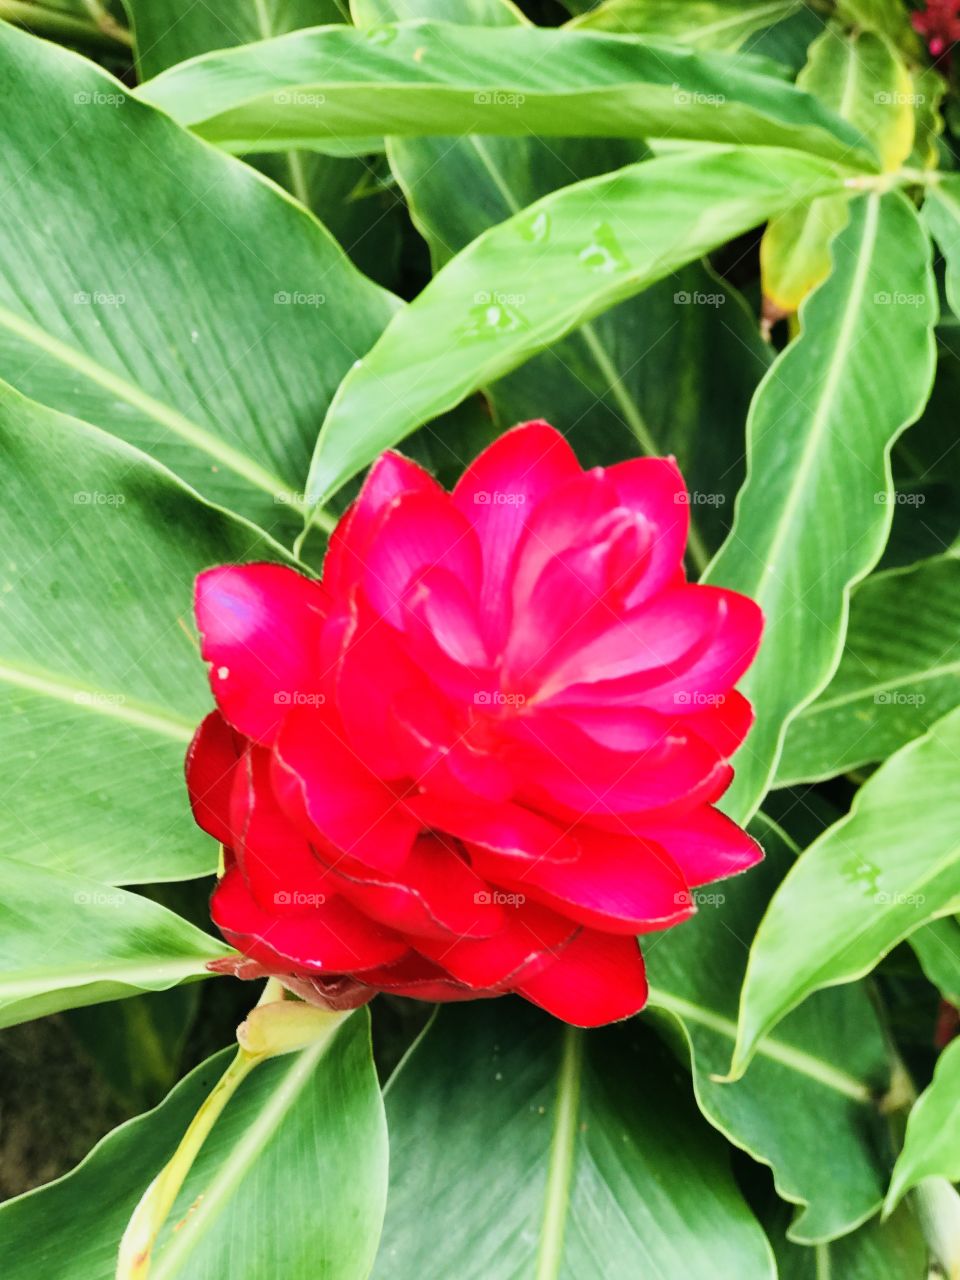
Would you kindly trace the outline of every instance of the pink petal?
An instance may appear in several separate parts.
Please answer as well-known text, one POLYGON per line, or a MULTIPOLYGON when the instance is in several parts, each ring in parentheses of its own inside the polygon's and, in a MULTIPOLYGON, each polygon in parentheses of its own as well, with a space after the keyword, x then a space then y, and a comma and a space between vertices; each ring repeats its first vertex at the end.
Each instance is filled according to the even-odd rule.
POLYGON ((634 935, 637 931, 669 927, 688 917, 693 912, 688 883, 670 855, 650 840, 639 840, 579 826, 576 833, 582 852, 578 861, 566 863, 535 862, 518 873, 515 865, 495 854, 476 851, 473 855, 477 871, 494 884, 505 884, 583 924, 609 932, 634 935))
POLYGON ((440 491, 409 493, 401 496, 388 511, 366 552, 363 579, 366 595, 379 614, 398 627, 403 626, 403 601, 409 588, 427 569, 438 567, 448 571, 461 581, 469 594, 475 596, 480 589, 481 567, 480 547, 472 527, 453 506, 448 495, 440 491))
POLYGON ((643 823, 643 834, 661 846, 678 866, 688 884, 697 887, 744 871, 763 859, 763 850, 751 837, 729 818, 711 806, 702 806, 692 813, 672 821, 643 823))
POLYGON ((269 745, 284 715, 296 698, 321 694, 322 672, 319 665, 320 637, 327 606, 327 596, 322 586, 287 567, 273 564, 252 564, 244 566, 224 566, 200 573, 195 587, 195 612, 201 636, 201 653, 210 665, 210 683, 219 708, 230 723, 247 736, 269 745))
POLYGON ((214 921, 229 942, 252 959, 278 972, 284 972, 284 963, 292 964, 296 970, 352 973, 395 962, 407 952, 407 945, 401 938, 371 923, 341 898, 335 897, 304 915, 280 917, 259 907, 246 885, 239 867, 231 867, 217 884, 211 900, 211 913, 214 921))
POLYGON ((593 1027, 620 1020, 639 1012, 646 1002, 648 992, 641 952, 634 938, 583 930, 560 954, 556 961, 540 974, 516 987, 517 993, 565 1022, 582 1027, 593 1027))
POLYGON ((523 865, 533 860, 569 861, 579 856, 579 846, 568 830, 545 817, 519 805, 508 803, 483 806, 472 806, 433 795, 423 794, 407 798, 407 806, 423 826, 444 832, 478 847, 494 851, 523 865))
POLYGON ((185 768, 187 789, 194 818, 201 828, 226 846, 232 843, 233 834, 230 822, 230 799, 234 773, 242 748, 242 741, 217 710, 206 716, 197 729, 188 749, 185 768))
POLYGON ((499 652, 509 621, 509 585, 515 551, 528 519, 537 506, 554 488, 580 471, 576 456, 561 434, 545 422, 537 421, 520 425, 502 435, 472 462, 453 491, 453 503, 477 531, 483 555, 483 583, 479 598, 479 617, 492 654, 499 652))
POLYGON ((419 637, 430 637, 449 660, 461 666, 484 669, 490 664, 481 633, 474 595, 470 594, 463 582, 443 568, 426 569, 409 589, 403 604, 407 615, 403 626, 414 641, 419 637))
POLYGON ((362 575, 365 558, 369 544, 381 520, 393 502, 403 494, 417 492, 442 493, 440 486, 420 466, 392 451, 386 451, 371 466, 358 498, 340 520, 330 539, 323 569, 323 583, 333 592, 344 596, 362 575))
POLYGON ((689 507, 686 487, 676 461, 672 458, 643 458, 626 461, 608 468, 606 474, 616 489, 620 503, 643 516, 652 528, 651 550, 640 579, 633 588, 627 601, 629 608, 638 605, 669 585, 674 585, 683 574, 683 559, 689 528, 689 507))
POLYGON ((453 799, 457 803, 486 800, 501 802, 509 798, 513 790, 512 778, 503 763, 492 755, 474 748, 468 739, 462 724, 435 690, 432 695, 398 697, 393 704, 394 735, 402 755, 409 765, 409 773, 420 791, 453 799))
POLYGON ((308 837, 314 830, 351 857, 381 871, 395 871, 407 856, 417 831, 417 824, 404 808, 397 793, 372 772, 347 744, 343 732, 322 709, 295 708, 286 719, 273 752, 272 786, 283 809, 308 837))

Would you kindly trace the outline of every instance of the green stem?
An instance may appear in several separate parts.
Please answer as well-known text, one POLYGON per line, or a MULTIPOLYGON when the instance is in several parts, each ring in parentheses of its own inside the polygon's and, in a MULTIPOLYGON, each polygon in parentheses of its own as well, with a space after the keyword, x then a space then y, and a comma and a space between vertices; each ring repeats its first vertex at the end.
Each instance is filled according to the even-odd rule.
POLYGON ((59 40, 89 44, 115 49, 119 46, 128 48, 132 46, 132 38, 129 31, 114 22, 108 24, 86 20, 73 15, 21 0, 0 0, 0 19, 22 26, 35 34, 59 40))
POLYGON ((173 1156, 147 1188, 130 1218, 120 1244, 115 1280, 146 1280, 150 1270, 155 1244, 197 1157, 216 1122, 242 1083, 258 1064, 272 1057, 302 1049, 321 1040, 330 1040, 350 1013, 335 1013, 293 1000, 287 1002, 283 986, 272 977, 266 984, 256 1007, 238 1029, 239 1048, 236 1056, 196 1113, 173 1156))
POLYGON ((239 1086, 263 1057, 251 1055, 241 1048, 232 1062, 196 1114, 172 1158, 149 1186, 137 1206, 127 1226, 121 1242, 115 1280, 145 1280, 149 1272, 154 1244, 175 1202, 181 1188, 210 1131, 239 1086))

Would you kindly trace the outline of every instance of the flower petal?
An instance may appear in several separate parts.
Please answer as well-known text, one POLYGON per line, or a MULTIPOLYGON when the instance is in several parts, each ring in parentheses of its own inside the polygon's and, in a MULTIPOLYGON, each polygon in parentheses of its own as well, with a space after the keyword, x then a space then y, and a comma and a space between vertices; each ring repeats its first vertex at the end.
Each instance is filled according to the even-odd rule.
POLYGON ((223 844, 230 845, 233 839, 233 833, 230 823, 230 799, 234 773, 241 755, 242 741, 217 710, 206 716, 196 731, 188 749, 185 768, 187 789, 194 818, 201 828, 223 844))
POLYGON ((228 869, 215 888, 211 901, 211 915, 227 941, 264 966, 277 966, 275 972, 284 972, 284 964, 292 964, 296 971, 343 973, 358 972, 397 961, 407 952, 407 944, 396 935, 371 923, 342 898, 333 897, 302 915, 281 917, 260 908, 246 884, 239 867, 228 869))
POLYGON ((543 421, 532 421, 511 429, 482 452, 467 469, 453 491, 453 503, 472 525, 478 536, 483 556, 483 582, 479 597, 479 616, 491 653, 498 653, 510 623, 507 602, 515 552, 526 524, 536 506, 560 484, 581 471, 576 456, 562 434, 543 421))
POLYGON ((579 930, 575 922, 539 904, 528 901, 507 906, 504 913, 506 921, 503 929, 489 939, 450 939, 442 941, 419 939, 412 941, 415 948, 469 987, 481 990, 493 988, 509 989, 521 978, 531 977, 552 963, 579 930))
POLYGON ((407 856, 419 826, 400 802, 400 797, 359 759, 345 740, 345 735, 323 708, 295 708, 288 716, 277 739, 273 757, 272 786, 284 811, 308 837, 314 830, 351 857, 376 869, 395 871, 407 856))
POLYGON ((565 863, 534 862, 518 874, 515 863, 484 851, 471 851, 477 871, 495 885, 504 885, 521 892, 580 923, 615 933, 629 934, 672 926, 693 913, 688 884, 674 860, 656 843, 579 826, 575 832, 582 851, 578 861, 565 863))
POLYGON ((538 975, 521 983, 515 988, 518 994, 569 1024, 581 1027, 593 1027, 624 1019, 640 1011, 646 1003, 648 992, 642 955, 635 939, 622 936, 614 936, 592 930, 583 930, 560 954, 555 962, 538 975))
POLYGON ((496 934, 504 925, 504 910, 495 903, 489 886, 448 843, 431 834, 416 839, 400 874, 393 876, 367 870, 361 875, 349 875, 341 863, 331 875, 345 896, 365 914, 406 934, 413 940, 422 937, 450 940, 456 937, 484 938, 496 934))
POLYGON ((323 583, 333 594, 346 595, 361 578, 367 550, 380 522, 394 501, 406 493, 418 492, 443 493, 436 481, 418 465, 393 451, 386 451, 371 466, 358 497, 338 523, 330 538, 323 568, 323 583))
POLYGON ((243 734, 265 744, 271 743, 286 711, 297 697, 321 694, 320 638, 328 603, 326 592, 318 583, 283 565, 252 564, 244 566, 223 566, 200 573, 195 585, 195 610, 203 657, 210 665, 210 684, 219 708, 227 720, 243 734))

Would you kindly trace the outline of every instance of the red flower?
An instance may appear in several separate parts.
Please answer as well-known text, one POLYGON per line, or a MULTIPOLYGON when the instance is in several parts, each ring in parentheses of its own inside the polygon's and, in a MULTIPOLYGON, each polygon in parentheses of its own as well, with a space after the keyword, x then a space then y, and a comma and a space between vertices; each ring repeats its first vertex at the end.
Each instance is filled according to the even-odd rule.
POLYGON ((931 55, 937 59, 960 39, 960 0, 927 0, 925 9, 911 13, 911 22, 914 28, 926 41, 931 55))
POLYGON ((320 583, 270 563, 211 569, 197 580, 196 613, 218 709, 201 724, 188 754, 187 778, 196 821, 225 845, 226 870, 213 895, 212 918, 245 958, 229 965, 244 976, 279 975, 298 993, 345 1008, 385 991, 434 1001, 516 993, 572 1023, 592 1026, 631 1015, 646 1001, 645 972, 635 935, 679 923, 695 910, 689 889, 748 868, 762 856, 750 837, 712 807, 733 776, 727 759, 747 734, 752 711, 733 686, 753 658, 762 629, 759 607, 735 592, 686 583, 682 564, 690 506, 673 460, 641 459, 583 473, 563 436, 542 422, 508 432, 475 460, 450 496, 418 466, 391 452, 381 457, 333 534, 320 583))

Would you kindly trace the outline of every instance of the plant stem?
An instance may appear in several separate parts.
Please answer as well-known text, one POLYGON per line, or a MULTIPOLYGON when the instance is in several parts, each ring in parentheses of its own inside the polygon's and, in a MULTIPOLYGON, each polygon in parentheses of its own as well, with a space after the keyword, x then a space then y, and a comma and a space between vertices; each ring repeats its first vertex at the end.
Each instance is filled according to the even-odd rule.
POLYGON ((132 46, 132 38, 129 31, 113 21, 107 23, 87 20, 76 16, 22 0, 0 0, 0 18, 29 30, 35 34, 53 39, 94 45, 114 49, 119 45, 128 48, 132 46))
POLYGON ((265 986, 258 1004, 238 1030, 239 1049, 236 1056, 196 1113, 171 1159, 149 1185, 135 1208, 121 1239, 115 1276, 116 1280, 146 1280, 150 1269, 154 1246, 199 1153, 216 1122, 239 1087, 256 1066, 267 1059, 304 1048, 320 1039, 331 1039, 350 1013, 335 1013, 293 1000, 286 1001, 284 987, 272 977, 265 986))

